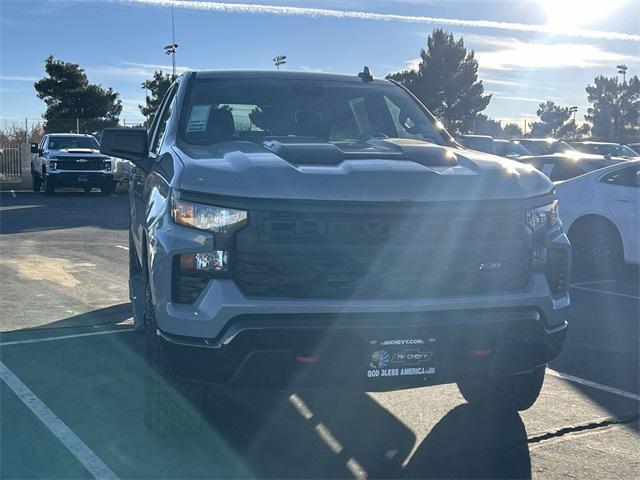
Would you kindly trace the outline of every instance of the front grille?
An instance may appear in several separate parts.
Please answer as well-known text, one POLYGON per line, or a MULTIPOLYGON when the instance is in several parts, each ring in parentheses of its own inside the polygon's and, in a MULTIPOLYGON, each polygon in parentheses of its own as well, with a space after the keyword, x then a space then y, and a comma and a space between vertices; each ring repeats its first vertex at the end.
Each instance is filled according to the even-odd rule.
POLYGON ((58 170, 75 170, 96 171, 103 170, 104 166, 104 161, 100 160, 90 160, 88 158, 86 162, 80 162, 76 160, 56 160, 58 170))
POLYGON ((422 298, 510 291, 524 288, 530 277, 531 270, 532 238, 525 224, 524 210, 465 213, 442 209, 436 211, 406 214, 346 213, 309 213, 278 211, 251 211, 249 224, 237 234, 234 270, 235 281, 246 296, 332 299, 359 298, 422 298))

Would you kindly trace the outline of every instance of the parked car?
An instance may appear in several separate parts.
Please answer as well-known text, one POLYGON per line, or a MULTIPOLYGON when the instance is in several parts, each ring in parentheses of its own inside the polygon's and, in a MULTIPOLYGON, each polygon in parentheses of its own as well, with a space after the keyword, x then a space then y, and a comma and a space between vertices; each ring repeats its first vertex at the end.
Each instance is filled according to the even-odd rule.
POLYGON ((524 157, 518 158, 519 161, 533 166, 542 172, 554 182, 567 180, 598 169, 624 162, 624 159, 614 158, 606 158, 600 155, 583 154, 573 151, 566 153, 524 157))
POLYGON ((610 274, 623 262, 635 264, 640 264, 640 160, 615 164, 607 167, 555 185, 560 203, 560 216, 569 236, 573 249, 574 264, 581 270, 591 276, 598 277, 610 274))
POLYGON ((631 143, 626 146, 628 147, 635 151, 636 153, 640 155, 640 143, 631 143))
POLYGON ((547 362, 559 354, 566 333, 567 281, 570 247, 559 220, 553 184, 538 171, 506 159, 461 149, 436 119, 408 90, 392 81, 373 79, 367 69, 357 76, 283 72, 192 72, 181 75, 168 91, 150 129, 106 129, 101 136, 102 153, 131 160, 139 171, 130 185, 130 291, 136 328, 145 331, 147 357, 153 366, 146 381, 145 422, 152 429, 192 428, 210 385, 287 388, 315 385, 378 391, 456 382, 465 398, 481 408, 519 410, 531 407, 540 392, 547 362), (195 407, 185 410, 171 396, 183 394, 195 407))
POLYGON ((532 152, 528 150, 525 146, 518 142, 517 141, 500 139, 494 139, 494 144, 495 154, 503 157, 510 158, 516 160, 524 156, 531 156, 532 152))
POLYGON ((31 164, 31 171, 34 191, 40 191, 42 185, 46 195, 52 195, 57 187, 81 187, 88 193, 95 187, 100 188, 102 193, 106 195, 112 193, 115 187, 111 158, 100 153, 98 141, 92 135, 70 134, 46 134, 40 144, 31 144, 32 159, 31 164))
POLYGON ((515 142, 525 147, 534 155, 547 155, 559 153, 564 153, 568 151, 574 151, 575 149, 565 141, 550 138, 548 139, 521 139, 515 140, 515 142))
POLYGON ((615 143, 605 142, 598 142, 587 141, 583 142, 570 142, 570 145, 580 152, 613 157, 619 157, 629 159, 639 158, 640 156, 636 151, 627 146, 615 143))
POLYGON ((494 140, 491 136, 483 135, 460 135, 457 139, 461 144, 467 148, 478 151, 494 154, 496 153, 495 151, 494 140))

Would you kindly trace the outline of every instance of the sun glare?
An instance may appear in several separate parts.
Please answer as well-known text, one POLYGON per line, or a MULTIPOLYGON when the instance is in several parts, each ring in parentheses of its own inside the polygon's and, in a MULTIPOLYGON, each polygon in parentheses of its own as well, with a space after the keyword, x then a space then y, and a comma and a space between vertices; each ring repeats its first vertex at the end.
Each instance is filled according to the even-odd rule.
POLYGON ((547 24, 552 27, 558 29, 580 27, 606 17, 623 4, 626 3, 626 0, 610 0, 606 1, 598 0, 538 0, 547 16, 547 24))

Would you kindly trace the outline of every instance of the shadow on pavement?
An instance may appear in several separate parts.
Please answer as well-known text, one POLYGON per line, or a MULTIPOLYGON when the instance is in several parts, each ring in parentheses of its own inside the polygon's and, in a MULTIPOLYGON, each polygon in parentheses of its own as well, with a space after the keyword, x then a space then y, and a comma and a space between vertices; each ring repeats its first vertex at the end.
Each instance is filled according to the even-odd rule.
POLYGON ((115 197, 109 196, 102 196, 99 192, 86 194, 82 192, 61 192, 48 198, 43 193, 25 192, 18 192, 15 197, 4 191, 0 197, 0 204, 2 211, 0 218, 0 232, 7 234, 93 226, 108 229, 124 229, 128 228, 129 217, 128 212, 128 195, 120 194, 115 197))
POLYGON ((364 475, 368 478, 531 478, 531 467, 525 427, 518 413, 487 415, 465 404, 453 408, 439 421, 413 453, 416 437, 404 424, 364 393, 331 391, 301 391, 296 394, 302 399, 312 416, 306 420, 282 397, 278 400, 271 395, 230 394, 210 411, 210 427, 223 442, 237 453, 253 476, 261 478, 351 478, 364 475))
POLYGON ((481 413, 466 403, 456 407, 450 411, 438 422, 415 452, 405 470, 404 478, 531 478, 531 465, 527 441, 527 433, 519 415, 515 412, 490 415, 481 413))
POLYGON ((115 326, 132 317, 131 303, 127 302, 94 310, 76 315, 60 320, 51 322, 45 325, 0 332, 4 336, 30 332, 37 332, 61 329, 66 329, 86 327, 107 326, 115 326))

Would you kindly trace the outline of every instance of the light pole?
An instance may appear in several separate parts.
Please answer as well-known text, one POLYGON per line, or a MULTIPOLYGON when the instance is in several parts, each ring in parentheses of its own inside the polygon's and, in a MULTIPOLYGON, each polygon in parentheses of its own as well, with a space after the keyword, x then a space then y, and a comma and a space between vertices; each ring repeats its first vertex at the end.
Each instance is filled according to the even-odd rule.
POLYGON ((573 113, 573 119, 574 125, 576 122, 576 114, 578 110, 578 108, 577 106, 573 106, 569 108, 569 112, 572 113, 573 113))
POLYGON ((176 76, 176 65, 175 56, 178 46, 175 42, 175 37, 174 14, 174 9, 172 5, 171 10, 171 15, 172 37, 172 43, 164 47, 165 53, 167 55, 172 55, 172 72, 174 79, 176 76))
POLYGON ((628 67, 626 65, 622 64, 615 67, 618 69, 618 74, 621 74, 623 77, 623 83, 626 83, 626 72, 628 69, 628 67))
POLYGON ((280 65, 287 63, 286 62, 287 57, 282 55, 279 55, 275 57, 274 56, 273 61, 277 69, 278 71, 279 69, 280 65))

